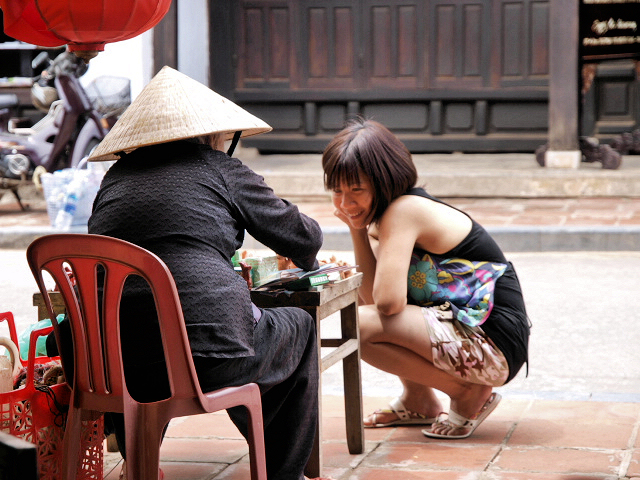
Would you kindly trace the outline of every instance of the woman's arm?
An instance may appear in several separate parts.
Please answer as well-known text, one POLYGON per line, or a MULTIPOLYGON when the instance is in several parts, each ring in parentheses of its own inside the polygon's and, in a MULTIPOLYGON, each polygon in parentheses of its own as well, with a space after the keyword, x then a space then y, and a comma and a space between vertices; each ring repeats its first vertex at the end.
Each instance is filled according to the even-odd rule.
POLYGON ((378 309, 382 314, 391 315, 401 312, 407 304, 407 290, 408 274, 413 250, 417 247, 436 254, 444 254, 459 244, 469 234, 472 224, 468 216, 446 205, 419 196, 408 195, 397 198, 387 209, 379 222, 377 235, 379 244, 376 253, 377 265, 373 290, 373 298, 378 309))
POLYGON ((316 256, 322 245, 323 237, 321 229, 317 221, 301 213, 297 206, 277 196, 269 186, 265 183, 263 178, 233 158, 236 162, 234 172, 227 172, 226 178, 234 204, 241 218, 242 227, 258 241, 282 256, 290 258, 297 266, 307 270, 313 270, 319 267, 316 256))
POLYGON ((368 234, 366 229, 358 229, 350 228, 350 230, 354 251, 355 262, 358 271, 363 273, 363 278, 362 283, 358 290, 361 304, 373 304, 373 287, 376 268, 376 259, 371 247, 368 234))
POLYGON ((373 300, 378 310, 385 315, 393 315, 401 312, 407 304, 407 279, 411 256, 419 234, 419 225, 410 209, 396 201, 387 210, 378 224, 377 235, 378 244, 376 253, 377 263, 373 287, 373 300))

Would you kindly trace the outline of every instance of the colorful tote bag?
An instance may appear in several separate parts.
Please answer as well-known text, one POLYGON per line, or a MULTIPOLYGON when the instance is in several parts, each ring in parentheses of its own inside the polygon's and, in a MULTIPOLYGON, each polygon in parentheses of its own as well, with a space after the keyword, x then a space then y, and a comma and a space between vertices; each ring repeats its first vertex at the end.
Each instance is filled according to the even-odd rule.
POLYGON ((495 283, 506 270, 507 264, 483 261, 473 261, 457 258, 443 258, 436 255, 413 252, 408 277, 408 295, 416 303, 421 306, 437 306, 450 302, 454 318, 467 325, 473 327, 481 325, 490 314, 493 306, 495 283))

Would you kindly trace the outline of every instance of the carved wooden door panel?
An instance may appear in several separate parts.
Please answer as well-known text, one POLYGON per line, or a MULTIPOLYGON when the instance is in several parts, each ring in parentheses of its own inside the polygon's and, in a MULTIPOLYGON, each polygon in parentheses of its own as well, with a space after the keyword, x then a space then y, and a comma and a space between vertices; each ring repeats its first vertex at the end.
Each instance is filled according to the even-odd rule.
POLYGON ((300 77, 300 87, 313 89, 338 88, 361 88, 363 83, 362 74, 362 45, 360 2, 339 0, 304 0, 299 2, 298 30, 300 77))
POLYGON ((236 13, 238 27, 236 31, 236 89, 277 87, 318 89, 389 88, 397 89, 426 87, 426 39, 424 26, 426 7, 425 1, 379 0, 302 0, 298 2, 278 0, 252 1, 238 2, 236 13))
POLYGON ((295 85, 295 81, 293 65, 294 61, 292 43, 292 11, 291 2, 286 0, 244 1, 236 3, 235 17, 236 21, 234 51, 233 55, 235 67, 235 81, 237 89, 264 88, 289 88, 295 85))

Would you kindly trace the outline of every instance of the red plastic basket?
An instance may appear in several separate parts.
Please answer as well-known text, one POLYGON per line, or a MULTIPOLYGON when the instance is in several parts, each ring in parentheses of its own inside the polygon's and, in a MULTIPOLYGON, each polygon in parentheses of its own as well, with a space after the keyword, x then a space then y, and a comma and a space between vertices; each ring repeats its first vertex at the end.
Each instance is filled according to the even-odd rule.
MULTIPOLYGON (((34 367, 36 363, 47 363, 55 359, 47 357, 35 357, 36 340, 39 336, 49 334, 53 329, 50 327, 33 331, 30 337, 30 345, 27 363, 27 377, 25 386, 7 393, 0 393, 0 430, 20 438, 36 445, 38 452, 38 470, 40 480, 61 480, 64 426, 66 411, 70 397, 70 390, 67 384, 59 384, 49 387, 35 387, 34 382, 34 367)), ((103 416, 96 419, 83 422, 82 446, 81 451, 82 461, 75 480, 103 480, 103 449, 104 431, 103 416)), ((12 340, 17 344, 13 315, 8 312, 0 314, 0 322, 4 320, 8 322, 12 340)))

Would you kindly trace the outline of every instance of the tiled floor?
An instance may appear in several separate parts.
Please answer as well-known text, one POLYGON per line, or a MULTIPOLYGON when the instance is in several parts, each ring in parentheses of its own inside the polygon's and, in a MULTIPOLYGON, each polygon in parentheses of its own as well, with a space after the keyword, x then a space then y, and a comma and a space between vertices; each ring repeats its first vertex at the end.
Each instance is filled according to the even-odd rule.
MULTIPOLYGON (((465 211, 481 224, 488 227, 530 226, 534 225, 545 226, 611 226, 640 225, 640 198, 618 197, 577 197, 573 198, 459 198, 444 199, 450 204, 465 211)), ((305 203, 298 204, 301 211, 316 219, 323 226, 343 226, 342 222, 333 215, 334 210, 330 203, 305 203)))
MULTIPOLYGON (((472 436, 464 440, 437 441, 425 438, 418 427, 365 429, 366 451, 360 455, 349 455, 346 444, 342 398, 337 396, 323 396, 324 462, 323 475, 339 480, 480 480, 594 480, 640 479, 640 441, 637 436, 640 426, 640 404, 536 400, 506 398, 472 436)), ((174 420, 171 424, 161 450, 161 464, 167 480, 245 480, 249 478, 246 444, 224 412, 223 412, 174 420)), ((119 453, 107 453, 105 457, 105 479, 116 480, 120 470, 119 453)), ((368 412, 385 405, 389 398, 364 397, 364 409, 368 412)))
MULTIPOLYGON (((458 198, 446 199, 450 204, 465 211, 484 226, 527 226, 531 225, 552 226, 585 226, 594 225, 611 226, 640 225, 640 197, 576 197, 572 198, 458 198)), ((40 201, 27 202, 29 206, 28 211, 21 211, 16 203, 6 201, 0 205, 0 226, 49 226, 49 220, 44 202, 40 201)), ((342 222, 333 215, 334 210, 330 202, 298 202, 300 210, 315 219, 324 227, 344 226, 342 222)))

